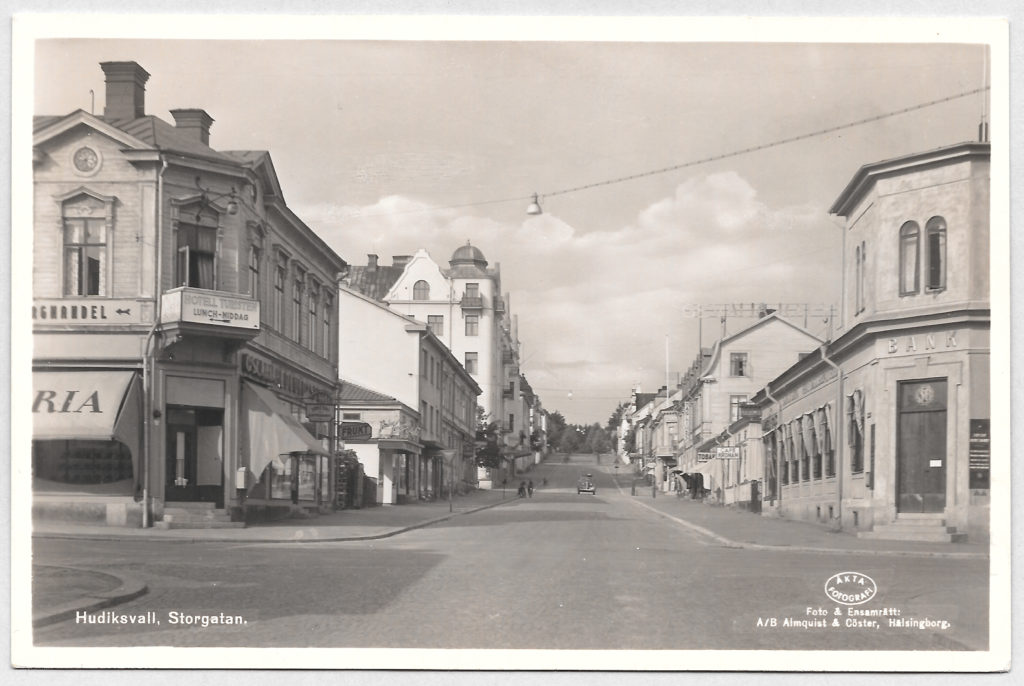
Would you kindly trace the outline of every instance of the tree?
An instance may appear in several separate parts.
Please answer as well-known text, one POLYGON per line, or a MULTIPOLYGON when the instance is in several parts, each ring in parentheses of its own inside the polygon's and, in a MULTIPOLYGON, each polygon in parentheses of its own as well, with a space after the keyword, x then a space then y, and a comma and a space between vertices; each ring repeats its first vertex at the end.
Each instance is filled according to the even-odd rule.
POLYGON ((629 407, 629 403, 624 402, 620 402, 609 418, 606 427, 609 433, 615 434, 619 427, 624 413, 629 407))
POLYGON ((547 432, 548 444, 555 447, 562 452, 561 443, 563 435, 566 431, 567 425, 565 418, 560 412, 556 411, 548 414, 547 425, 547 432))
POLYGON ((478 405, 477 410, 477 419, 475 453, 475 458, 477 466, 494 469, 501 466, 501 456, 497 423, 489 420, 489 415, 478 405))

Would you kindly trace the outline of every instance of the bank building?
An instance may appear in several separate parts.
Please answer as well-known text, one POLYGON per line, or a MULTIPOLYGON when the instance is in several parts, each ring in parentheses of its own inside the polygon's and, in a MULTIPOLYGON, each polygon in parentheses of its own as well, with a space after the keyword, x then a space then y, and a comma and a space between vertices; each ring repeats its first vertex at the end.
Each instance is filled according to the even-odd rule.
POLYGON ((843 286, 840 327, 836 337, 768 383, 752 400, 760 407, 765 473, 763 512, 832 525, 864 537, 928 541, 989 540, 990 454, 989 143, 963 143, 866 165, 856 172, 829 211, 843 220, 843 286))
POLYGON ((80 519, 113 525, 239 526, 247 511, 273 506, 318 508, 331 501, 330 430, 338 377, 337 283, 346 263, 288 208, 269 153, 265 151, 217 151, 209 143, 213 118, 202 109, 172 109, 173 124, 145 112, 145 87, 150 75, 136 62, 103 62, 107 96, 102 116, 83 111, 34 118, 32 456, 34 517, 80 519))

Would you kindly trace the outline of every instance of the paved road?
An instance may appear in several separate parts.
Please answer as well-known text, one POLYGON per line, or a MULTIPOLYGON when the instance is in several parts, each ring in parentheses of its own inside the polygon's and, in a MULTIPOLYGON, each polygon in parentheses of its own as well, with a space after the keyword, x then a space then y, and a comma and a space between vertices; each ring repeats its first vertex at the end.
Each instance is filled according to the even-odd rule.
POLYGON ((616 489, 608 456, 597 466, 592 456, 576 456, 567 463, 544 464, 529 474, 538 488, 535 496, 379 541, 314 544, 222 544, 37 540, 33 546, 37 564, 67 564, 139 576, 151 586, 149 594, 113 609, 117 614, 155 613, 161 624, 140 626, 64 622, 36 631, 39 645, 112 646, 140 645, 455 648, 640 649, 980 649, 986 647, 988 569, 986 561, 844 555, 839 559, 823 554, 727 549, 634 503, 628 489, 616 489), (879 628, 849 627, 824 594, 824 581, 835 572, 859 571, 877 581, 879 595, 865 607, 892 607, 904 617, 950 621, 949 629, 889 628, 882 617, 879 628), (171 625, 171 614, 241 617, 243 625, 171 625), (584 472, 594 473, 597 495, 576 495, 575 480, 584 472), (813 626, 824 618, 828 627, 813 626))

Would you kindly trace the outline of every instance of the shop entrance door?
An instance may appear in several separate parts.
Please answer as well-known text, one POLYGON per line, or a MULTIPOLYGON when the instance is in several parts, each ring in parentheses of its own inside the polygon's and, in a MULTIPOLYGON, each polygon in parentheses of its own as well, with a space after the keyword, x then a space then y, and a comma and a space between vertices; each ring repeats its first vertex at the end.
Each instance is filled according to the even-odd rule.
POLYGON ((223 507, 223 410, 215 408, 183 407, 167 406, 166 480, 165 495, 166 501, 213 502, 218 507, 223 507))
POLYGON ((900 383, 899 400, 897 471, 897 511, 907 513, 926 513, 943 512, 946 502, 946 461, 947 383, 944 379, 900 383))

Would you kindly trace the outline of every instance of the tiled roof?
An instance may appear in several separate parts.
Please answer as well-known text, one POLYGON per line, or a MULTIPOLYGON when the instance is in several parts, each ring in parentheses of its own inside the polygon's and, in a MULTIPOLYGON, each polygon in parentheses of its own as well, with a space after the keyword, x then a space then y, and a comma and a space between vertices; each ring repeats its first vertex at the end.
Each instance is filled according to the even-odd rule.
POLYGON ((367 266, 351 266, 348 275, 348 283, 350 288, 374 300, 383 301, 390 289, 397 281, 403 272, 403 267, 381 266, 371 268, 367 266))
POLYGON ((395 398, 371 390, 354 383, 346 380, 342 380, 341 389, 338 396, 340 402, 397 402, 395 398))

